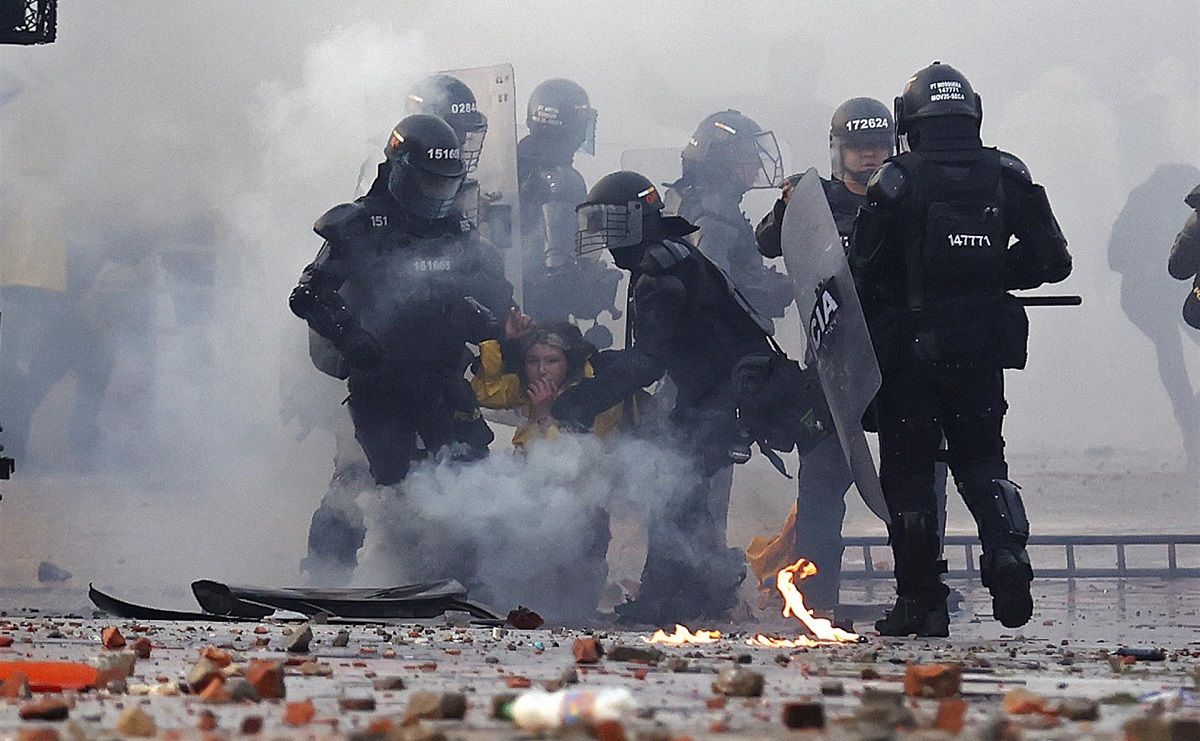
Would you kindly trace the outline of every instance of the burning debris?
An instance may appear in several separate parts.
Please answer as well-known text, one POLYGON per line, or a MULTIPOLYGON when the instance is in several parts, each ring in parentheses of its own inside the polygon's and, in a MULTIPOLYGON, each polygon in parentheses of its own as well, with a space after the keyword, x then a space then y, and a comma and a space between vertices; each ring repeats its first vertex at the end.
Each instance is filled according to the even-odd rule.
POLYGON ((671 646, 679 646, 687 644, 710 644, 720 641, 723 637, 721 631, 700 629, 694 633, 685 626, 676 623, 674 632, 670 634, 659 628, 650 638, 643 637, 643 641, 652 644, 665 644, 671 646))
POLYGON ((865 638, 855 633, 835 627, 830 620, 816 617, 805 605, 803 597, 796 584, 797 578, 801 581, 818 573, 816 565, 802 558, 778 572, 776 579, 776 587, 784 601, 783 616, 797 618, 811 634, 789 639, 758 633, 746 640, 748 645, 757 647, 780 648, 805 648, 828 645, 865 642, 865 638))

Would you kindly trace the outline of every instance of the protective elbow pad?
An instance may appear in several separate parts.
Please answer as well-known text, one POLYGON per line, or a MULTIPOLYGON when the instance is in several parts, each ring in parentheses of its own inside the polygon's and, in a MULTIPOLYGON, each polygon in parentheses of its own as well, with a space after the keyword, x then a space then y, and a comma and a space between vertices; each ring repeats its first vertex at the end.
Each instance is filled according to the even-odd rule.
POLYGON ((1054 283, 1064 280, 1072 271, 1072 259, 1067 249, 1067 242, 1053 213, 1044 188, 1039 185, 1034 185, 1024 200, 1022 212, 1026 215, 1027 228, 1022 236, 1022 242, 1032 249, 1039 268, 1043 282, 1054 283))

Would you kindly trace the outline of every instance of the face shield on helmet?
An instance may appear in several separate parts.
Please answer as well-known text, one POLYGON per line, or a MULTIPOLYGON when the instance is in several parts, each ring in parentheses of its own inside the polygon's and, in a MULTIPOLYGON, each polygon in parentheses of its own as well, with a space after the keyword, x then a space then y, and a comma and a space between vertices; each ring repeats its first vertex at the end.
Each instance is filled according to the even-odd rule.
POLYGON ((638 245, 643 241, 643 227, 644 207, 641 201, 631 201, 624 205, 584 203, 577 207, 576 211, 578 223, 576 237, 576 250, 579 256, 603 250, 609 250, 638 245))
POLYGON ((404 119, 393 131, 385 151, 391 166, 387 188, 402 209, 418 217, 429 219, 441 219, 451 215, 466 172, 456 135, 446 122, 431 115, 418 114, 404 119))
POLYGON ((784 176, 782 154, 772 131, 761 131, 749 137, 748 142, 753 148, 752 154, 746 157, 744 166, 748 175, 749 189, 776 188, 781 187, 784 176))

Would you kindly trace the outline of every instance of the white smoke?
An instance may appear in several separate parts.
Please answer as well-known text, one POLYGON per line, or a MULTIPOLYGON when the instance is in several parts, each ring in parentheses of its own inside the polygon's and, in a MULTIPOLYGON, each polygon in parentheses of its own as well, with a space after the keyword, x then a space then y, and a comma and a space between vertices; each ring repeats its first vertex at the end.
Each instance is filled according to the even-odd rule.
POLYGON ((589 435, 560 434, 557 439, 535 441, 525 455, 498 453, 467 466, 428 462, 417 465, 396 491, 386 486, 359 496, 367 524, 367 535, 355 579, 365 585, 466 575, 487 588, 481 595, 503 608, 524 604, 554 617, 576 615, 587 607, 569 602, 575 598, 572 581, 589 578, 578 569, 595 534, 598 511, 627 515, 631 511, 646 515, 665 505, 669 499, 698 485, 700 478, 685 456, 655 442, 622 436, 604 439, 589 435))

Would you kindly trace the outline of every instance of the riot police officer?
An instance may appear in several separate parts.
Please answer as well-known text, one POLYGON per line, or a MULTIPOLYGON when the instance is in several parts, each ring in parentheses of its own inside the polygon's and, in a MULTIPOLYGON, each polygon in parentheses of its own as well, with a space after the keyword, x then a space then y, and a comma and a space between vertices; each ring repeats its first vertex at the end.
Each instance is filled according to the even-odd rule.
POLYGON ((527 110, 528 135, 518 143, 518 180, 523 241, 523 303, 525 312, 540 321, 575 319, 593 321, 584 337, 600 350, 612 346, 611 332, 596 320, 606 310, 615 318, 621 313, 614 307, 621 272, 611 269, 595 256, 578 256, 574 250, 575 206, 584 200, 588 191, 581 175, 572 167, 576 151, 595 152, 596 115, 583 88, 571 80, 557 78, 544 81, 532 91, 527 110))
POLYGON ((982 104, 966 77, 949 65, 935 63, 913 74, 894 106, 902 153, 890 159, 869 181, 867 201, 856 220, 849 257, 884 379, 877 400, 881 455, 880 479, 893 521, 889 533, 894 556, 897 598, 894 608, 875 625, 882 635, 947 635, 946 586, 942 585, 933 490, 934 462, 939 442, 945 436, 951 473, 976 522, 982 546, 981 575, 992 596, 995 617, 1008 628, 1028 622, 1033 606, 1030 589, 1033 573, 1025 547, 1030 529, 1018 487, 1009 480, 1002 435, 1004 410, 1003 369, 1024 367, 1028 326, 1023 305, 1007 291, 1061 281, 1069 275, 1072 261, 1043 187, 1034 184, 1025 165, 1011 154, 981 145, 982 104))
MULTIPOLYGON (((696 228, 680 216, 665 216, 659 191, 645 176, 622 170, 599 180, 578 208, 578 250, 584 255, 607 248, 618 267, 630 272, 629 320, 633 339, 632 351, 674 378, 678 393, 669 417, 676 442, 692 460, 701 480, 674 492, 667 504, 651 516, 647 557, 638 598, 617 607, 621 621, 665 624, 724 614, 736 604, 736 589, 746 574, 742 550, 725 547, 723 525, 712 513, 710 479, 732 464, 731 450, 740 443, 739 409, 747 406, 745 388, 753 392, 765 379, 798 368, 770 343, 770 321, 758 315, 719 269, 684 238, 696 228)), ((785 381, 771 386, 796 392, 802 385, 785 381)), ((781 409, 785 406, 758 395, 766 407, 781 409)), ((790 420, 812 419, 801 414, 780 414, 790 420)), ((757 430, 750 434, 763 444, 757 430)))
MULTIPOLYGON (((845 495, 854 481, 838 437, 832 435, 806 456, 800 465, 794 531, 780 535, 794 542, 787 552, 792 561, 802 556, 818 564, 819 572, 805 581, 806 603, 813 609, 829 613, 837 607, 840 582, 840 568, 844 548, 841 531, 845 513, 845 495)), ((864 204, 868 180, 893 151, 894 127, 891 112, 880 101, 859 96, 845 101, 833 113, 829 134, 831 177, 821 182, 843 244, 848 246, 858 208, 864 204)), ((758 249, 764 257, 781 257, 781 227, 791 188, 800 176, 791 176, 784 181, 781 196, 754 231, 758 249)), ((779 564, 769 564, 772 576, 779 564)))
MULTIPOLYGON (((310 527, 307 556, 300 566, 315 583, 325 586, 347 582, 356 563, 355 553, 361 544, 361 516, 356 497, 373 482, 365 455, 354 437, 353 427, 339 403, 336 415, 328 415, 335 439, 334 472, 328 489, 310 527), (353 523, 354 537, 345 537, 347 522, 353 523)), ((447 74, 435 74, 422 79, 406 96, 405 107, 408 114, 427 114, 435 116, 449 124, 461 143, 461 159, 467 175, 456 199, 454 210, 462 229, 479 228, 479 184, 469 177, 478 165, 487 128, 487 119, 478 109, 476 97, 469 87, 458 78, 447 74)), ((314 365, 325 374, 345 378, 345 360, 328 339, 309 329, 309 353, 314 365)), ((365 193, 377 198, 387 198, 392 161, 385 157, 365 193)), ((362 186, 373 160, 366 160, 361 167, 359 192, 364 192, 362 186)))
MULTIPOLYGON (((306 268, 289 301, 293 311, 339 351, 350 392, 348 403, 356 438, 365 452, 375 484, 394 485, 404 478, 413 459, 418 456, 417 435, 424 444, 424 455, 442 454, 457 460, 485 456, 493 435, 482 420, 464 375, 466 344, 479 342, 498 330, 490 316, 504 316, 512 305, 512 288, 505 279, 500 255, 465 228, 454 207, 466 170, 457 136, 446 121, 421 113, 403 119, 393 130, 385 151, 388 162, 386 188, 330 210, 313 227, 326 240, 315 260, 306 268)), ((311 526, 325 535, 320 544, 351 564, 364 536, 361 519, 324 503, 311 526)))
POLYGON ((670 186, 664 198, 665 210, 683 216, 699 230, 688 237, 706 257, 725 271, 754 307, 766 316, 779 319, 793 299, 791 281, 773 267, 767 267, 755 249, 753 228, 741 209, 742 198, 752 189, 779 187, 783 181, 782 157, 773 133, 738 111, 730 109, 709 115, 699 125, 681 154, 682 177, 670 186))

